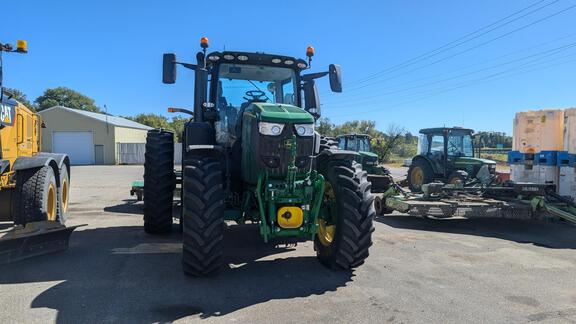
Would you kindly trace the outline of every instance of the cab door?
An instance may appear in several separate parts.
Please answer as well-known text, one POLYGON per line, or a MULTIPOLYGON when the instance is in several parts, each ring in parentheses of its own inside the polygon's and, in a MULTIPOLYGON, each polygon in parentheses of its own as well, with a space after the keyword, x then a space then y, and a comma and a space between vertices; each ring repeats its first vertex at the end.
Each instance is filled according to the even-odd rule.
POLYGON ((19 104, 16 109, 16 118, 17 142, 17 156, 32 156, 34 144, 34 133, 35 131, 33 113, 19 104))

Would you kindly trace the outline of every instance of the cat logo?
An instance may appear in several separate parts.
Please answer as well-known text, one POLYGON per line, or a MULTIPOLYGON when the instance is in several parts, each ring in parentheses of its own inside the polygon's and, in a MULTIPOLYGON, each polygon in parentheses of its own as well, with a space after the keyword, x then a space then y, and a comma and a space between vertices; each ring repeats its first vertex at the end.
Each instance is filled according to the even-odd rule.
POLYGON ((0 124, 4 125, 9 126, 13 125, 13 117, 14 107, 8 105, 2 104, 0 106, 0 124))

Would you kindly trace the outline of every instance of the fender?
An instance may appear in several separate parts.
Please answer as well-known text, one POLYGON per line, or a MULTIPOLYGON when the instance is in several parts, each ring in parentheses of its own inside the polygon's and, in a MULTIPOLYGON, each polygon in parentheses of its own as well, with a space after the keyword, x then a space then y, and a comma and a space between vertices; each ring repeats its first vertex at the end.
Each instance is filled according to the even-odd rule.
POLYGON ((69 170, 69 160, 67 163, 67 157, 65 154, 45 153, 40 153, 30 157, 18 157, 14 163, 13 167, 13 171, 25 170, 27 169, 40 168, 46 166, 51 166, 53 169, 56 177, 56 181, 58 186, 60 185, 60 180, 59 173, 61 166, 65 166, 69 170), (59 162, 61 163, 59 166, 59 162))
POLYGON ((37 168, 49 165, 53 161, 56 167, 60 170, 65 164, 68 169, 70 164, 68 156, 66 154, 50 153, 46 153, 42 152, 30 157, 21 156, 17 158, 13 166, 13 170, 15 171, 34 168, 37 168))
POLYGON ((45 157, 54 159, 55 160, 58 166, 59 171, 60 170, 64 167, 68 168, 67 169, 68 174, 69 178, 71 175, 70 164, 70 160, 68 154, 54 153, 40 152, 33 156, 36 157, 45 157))
POLYGON ((223 157, 225 152, 223 147, 219 145, 188 145, 185 149, 185 154, 188 155, 205 155, 217 158, 223 157))
POLYGON ((67 154, 53 153, 40 152, 36 154, 35 153, 34 157, 44 157, 53 158, 56 162, 58 166, 60 170, 65 163, 68 168, 69 168, 70 164, 70 162, 69 158, 67 154))
POLYGON ((335 149, 325 149, 318 154, 316 158, 319 159, 343 160, 355 160, 359 155, 360 154, 354 151, 335 149))
POLYGON ((345 162, 348 163, 353 163, 359 154, 354 151, 343 150, 337 149, 324 149, 313 159, 316 169, 322 173, 326 171, 326 169, 330 164, 334 162, 341 163, 345 162))

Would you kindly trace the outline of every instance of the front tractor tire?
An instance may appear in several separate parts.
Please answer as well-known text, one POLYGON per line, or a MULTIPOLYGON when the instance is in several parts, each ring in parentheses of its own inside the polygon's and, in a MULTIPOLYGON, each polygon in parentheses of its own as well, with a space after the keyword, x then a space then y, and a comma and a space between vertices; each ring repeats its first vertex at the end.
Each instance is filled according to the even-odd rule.
POLYGON ((183 267, 185 274, 198 277, 211 275, 220 269, 223 261, 223 238, 225 225, 224 218, 224 212, 225 206, 224 201, 223 170, 219 160, 207 157, 194 157, 186 159, 183 175, 183 267))
POLYGON ((160 129, 148 131, 147 136, 144 169, 144 228, 146 233, 151 234, 165 234, 171 232, 173 220, 172 212, 173 202, 173 195, 176 183, 174 168, 174 134, 171 132, 160 129))
POLYGON ((318 230, 313 243, 319 260, 328 267, 334 269, 349 269, 362 265, 369 254, 369 249, 372 244, 373 220, 375 213, 373 202, 374 198, 371 192, 371 184, 367 180, 367 174, 362 169, 361 165, 355 162, 333 161, 321 172, 325 178, 325 188, 318 225, 318 230))
POLYGON ((13 204, 14 224, 23 226, 30 222, 47 221, 60 221, 58 213, 58 189, 54 169, 50 166, 45 166, 40 168, 22 170, 16 171, 16 187, 13 196, 13 204))
POLYGON ((413 192, 417 192, 417 193, 422 191, 422 185, 433 182, 434 180, 434 173, 432 168, 429 163, 425 160, 421 159, 416 159, 410 166, 408 171, 407 178, 409 189, 413 192))

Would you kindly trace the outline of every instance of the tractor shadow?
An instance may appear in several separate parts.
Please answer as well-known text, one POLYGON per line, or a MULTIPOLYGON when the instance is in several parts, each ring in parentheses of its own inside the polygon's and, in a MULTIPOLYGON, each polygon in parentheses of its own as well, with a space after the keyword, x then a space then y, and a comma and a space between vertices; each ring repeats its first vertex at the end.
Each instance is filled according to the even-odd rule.
POLYGON ((123 199, 123 203, 111 206, 103 207, 105 212, 115 213, 134 214, 143 214, 143 203, 135 199, 123 199))
POLYGON ((427 218, 396 214, 375 217, 375 221, 382 223, 395 228, 434 232, 469 235, 495 238, 522 243, 532 244, 536 246, 555 249, 576 249, 576 227, 569 223, 560 221, 527 220, 496 218, 449 218, 445 219, 427 218))
POLYGON ((48 308, 57 310, 57 323, 80 322, 136 322, 141 323, 170 322, 189 316, 208 318, 229 314, 242 309, 272 300, 279 300, 318 295, 344 287, 353 279, 352 271, 332 271, 321 265, 313 254, 311 242, 295 251, 295 247, 264 244, 261 240, 256 226, 228 226, 225 237, 225 268, 215 276, 206 278, 195 278, 184 275, 181 266, 181 237, 175 225, 173 234, 165 236, 147 236, 140 226, 116 227, 80 230, 72 234, 69 251, 47 255, 0 267, 0 284, 33 283, 37 282, 58 281, 35 297, 31 304, 31 308, 48 308))

